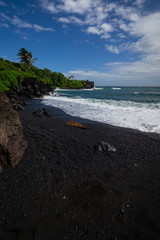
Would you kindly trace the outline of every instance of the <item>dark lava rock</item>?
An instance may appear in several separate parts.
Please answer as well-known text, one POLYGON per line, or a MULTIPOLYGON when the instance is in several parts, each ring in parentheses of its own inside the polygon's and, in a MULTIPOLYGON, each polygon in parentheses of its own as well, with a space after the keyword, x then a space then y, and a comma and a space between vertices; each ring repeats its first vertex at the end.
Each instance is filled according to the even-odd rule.
POLYGON ((112 152, 116 152, 117 150, 115 147, 108 143, 104 141, 101 141, 95 145, 95 149, 99 151, 105 151, 112 152))
POLYGON ((1 93, 0 96, 0 171, 2 170, 4 166, 8 165, 13 167, 20 161, 27 146, 23 136, 23 128, 19 119, 19 117, 17 113, 12 107, 8 100, 9 99, 5 96, 6 95, 1 93))
POLYGON ((45 108, 32 112, 33 115, 37 117, 50 117, 50 115, 47 110, 48 109, 45 108))

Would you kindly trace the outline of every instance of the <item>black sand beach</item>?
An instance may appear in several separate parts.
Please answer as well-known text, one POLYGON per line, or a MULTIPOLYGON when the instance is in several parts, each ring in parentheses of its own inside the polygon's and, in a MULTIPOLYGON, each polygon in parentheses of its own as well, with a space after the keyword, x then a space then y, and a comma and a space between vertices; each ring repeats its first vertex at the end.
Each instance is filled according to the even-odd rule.
POLYGON ((14 168, 5 169, 0 175, 0 239, 5 240, 62 240, 60 239, 77 240, 85 239, 92 240, 144 240, 156 240, 160 239, 160 136, 156 134, 143 133, 135 130, 120 128, 94 122, 77 119, 75 120, 86 125, 87 129, 82 129, 66 125, 67 120, 73 120, 73 117, 61 113, 54 108, 50 117, 39 118, 32 114, 33 109, 39 106, 32 107, 18 113, 24 129, 24 134, 28 144, 27 148, 20 163, 14 168), (94 146, 101 141, 105 141, 117 148, 117 152, 99 151, 94 146))

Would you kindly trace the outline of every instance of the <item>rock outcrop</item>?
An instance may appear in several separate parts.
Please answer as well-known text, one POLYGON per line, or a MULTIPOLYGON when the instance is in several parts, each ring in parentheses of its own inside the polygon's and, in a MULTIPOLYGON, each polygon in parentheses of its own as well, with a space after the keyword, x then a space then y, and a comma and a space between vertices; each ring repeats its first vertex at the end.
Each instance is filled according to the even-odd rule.
POLYGON ((84 81, 86 85, 85 84, 85 89, 90 89, 94 88, 94 83, 95 82, 91 81, 85 80, 87 81, 84 81))
POLYGON ((28 98, 41 97, 50 93, 48 92, 52 92, 54 91, 50 84, 45 84, 42 82, 37 81, 36 79, 28 78, 27 78, 20 85, 15 88, 11 87, 11 88, 6 94, 9 99, 12 106, 16 111, 24 110, 25 100, 28 98))
POLYGON ((40 109, 36 111, 33 111, 32 114, 36 117, 50 117, 50 115, 47 109, 45 108, 41 109, 40 109))
POLYGON ((23 136, 23 128, 19 119, 19 117, 17 113, 12 107, 8 100, 8 99, 5 95, 5 94, 0 93, 0 172, 5 166, 9 166, 13 167, 17 164, 18 164, 22 157, 27 146, 23 136))

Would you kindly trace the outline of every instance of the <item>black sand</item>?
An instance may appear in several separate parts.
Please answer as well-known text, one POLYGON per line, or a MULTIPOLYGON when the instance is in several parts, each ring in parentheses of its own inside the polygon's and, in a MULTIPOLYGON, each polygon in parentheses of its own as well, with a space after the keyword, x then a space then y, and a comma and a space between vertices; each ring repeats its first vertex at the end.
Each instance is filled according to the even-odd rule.
POLYGON ((29 109, 19 113, 20 118, 24 129, 24 134, 28 143, 28 147, 20 163, 13 169, 9 168, 4 170, 0 175, 0 239, 5 240, 62 240, 60 239, 79 240, 84 239, 93 240, 101 239, 108 240, 130 240, 134 239, 143 240, 160 239, 160 135, 156 134, 143 133, 135 130, 119 128, 78 119, 78 121, 86 124, 87 130, 65 125, 66 121, 74 119, 55 109, 50 118, 46 117, 40 118, 33 116, 32 111, 29 109), (107 141, 117 149, 115 153, 105 151, 99 152, 93 147, 101 140, 107 141))

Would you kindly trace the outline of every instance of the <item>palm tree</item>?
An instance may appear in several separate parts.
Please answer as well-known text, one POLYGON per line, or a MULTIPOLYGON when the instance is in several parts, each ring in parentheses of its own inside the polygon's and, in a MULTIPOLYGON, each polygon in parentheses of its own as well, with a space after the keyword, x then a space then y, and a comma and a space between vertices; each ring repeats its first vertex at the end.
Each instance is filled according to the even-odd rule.
POLYGON ((17 55, 19 56, 20 62, 25 64, 26 68, 29 69, 32 65, 32 64, 36 59, 37 61, 37 58, 33 59, 32 58, 32 53, 27 51, 25 48, 21 48, 18 53, 17 55))
POLYGON ((74 76, 72 75, 68 78, 71 80, 75 79, 74 78, 74 76))

